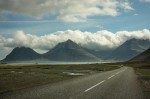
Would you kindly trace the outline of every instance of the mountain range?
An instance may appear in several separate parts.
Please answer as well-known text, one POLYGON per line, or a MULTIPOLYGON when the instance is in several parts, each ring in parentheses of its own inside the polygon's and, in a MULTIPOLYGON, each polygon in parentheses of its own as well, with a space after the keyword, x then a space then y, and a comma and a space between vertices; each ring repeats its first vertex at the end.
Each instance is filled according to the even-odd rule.
POLYGON ((128 61, 131 62, 150 62, 150 48, 148 49, 142 53, 138 55, 130 60, 128 61))
POLYGON ((110 53, 107 57, 107 59, 122 60, 128 60, 134 57, 140 53, 141 53, 148 49, 149 47, 150 49, 150 40, 145 39, 147 40, 139 39, 132 39, 128 40, 120 46, 119 47, 115 49, 111 52, 110 53))
POLYGON ((46 53, 44 54, 45 58, 48 58, 49 60, 58 61, 87 61, 85 60, 92 61, 98 61, 99 59, 99 58, 90 53, 83 48, 79 45, 75 43, 71 40, 66 40, 68 41, 60 43, 52 49, 46 53))
POLYGON ((101 59, 104 60, 124 60, 122 61, 128 60, 143 52, 149 48, 150 48, 150 41, 148 40, 135 39, 132 39, 128 40, 120 46, 117 48, 113 50, 110 50, 96 51, 85 48, 77 44, 71 40, 68 40, 64 42, 62 42, 58 44, 53 48, 47 52, 43 54, 39 54, 32 49, 31 48, 23 47, 17 47, 13 49, 11 53, 6 56, 1 62, 8 62, 25 61, 40 60, 57 61, 100 61, 101 59))
POLYGON ((26 61, 30 61, 39 60, 37 61, 43 60, 41 61, 45 60, 48 61, 46 60, 55 61, 99 61, 100 59, 94 55, 90 53, 83 48, 82 47, 71 40, 67 40, 66 42, 62 42, 58 44, 52 49, 46 53, 42 54, 39 54, 32 49, 30 48, 22 47, 18 47, 14 48, 10 54, 6 56, 7 57, 0 62, 11 62, 26 61))

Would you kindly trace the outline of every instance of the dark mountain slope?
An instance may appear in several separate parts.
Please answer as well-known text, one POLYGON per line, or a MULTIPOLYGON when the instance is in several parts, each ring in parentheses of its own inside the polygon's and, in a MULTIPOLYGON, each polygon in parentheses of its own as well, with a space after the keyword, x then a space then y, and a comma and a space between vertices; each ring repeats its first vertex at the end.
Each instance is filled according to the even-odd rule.
POLYGON ((113 51, 112 52, 107 58, 107 59, 122 60, 128 60, 134 57, 140 53, 146 50, 150 47, 150 41, 148 40, 134 39, 130 39, 132 40, 129 40, 124 43, 116 49, 113 51))
POLYGON ((131 62, 141 62, 145 61, 146 62, 150 62, 150 47, 149 49, 138 55, 130 60, 128 61, 131 62))
POLYGON ((60 43, 53 48, 53 49, 43 55, 50 60, 65 61, 86 61, 91 60, 89 61, 94 61, 98 60, 98 58, 92 54, 88 52, 83 48, 77 44, 75 43, 71 40, 68 40, 65 42, 60 43))
POLYGON ((32 49, 31 48, 23 47, 18 47, 14 48, 10 54, 6 56, 6 58, 1 61, 4 62, 8 62, 11 61, 9 62, 14 61, 28 61, 35 60, 39 58, 40 58, 40 54, 39 54, 32 49))
POLYGON ((84 48, 86 51, 92 54, 101 59, 105 59, 104 60, 109 56, 107 55, 110 55, 113 50, 112 49, 104 50, 99 50, 97 51, 85 48, 84 48))

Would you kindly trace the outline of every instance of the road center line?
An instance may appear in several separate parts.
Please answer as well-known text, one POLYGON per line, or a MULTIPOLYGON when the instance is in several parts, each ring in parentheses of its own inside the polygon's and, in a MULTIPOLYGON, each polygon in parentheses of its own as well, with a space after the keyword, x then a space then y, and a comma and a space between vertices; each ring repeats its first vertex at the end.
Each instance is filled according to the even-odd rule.
MULTIPOLYGON (((84 92, 87 92, 99 85, 105 82, 105 80, 102 81, 91 87, 85 90, 84 92)), ((127 69, 124 69, 124 70, 117 72, 116 75, 124 71, 127 69)), ((110 79, 115 76, 115 75, 113 75, 111 76, 107 78, 110 79)))
POLYGON ((121 72, 117 72, 116 75, 120 73, 121 72))
POLYGON ((115 76, 116 75, 113 75, 111 76, 107 78, 109 79, 115 76))
POLYGON ((116 75, 120 73, 125 71, 126 69, 123 70, 118 72, 117 71, 116 75))
POLYGON ((105 82, 105 80, 102 81, 91 87, 85 90, 84 92, 87 92, 92 89, 101 84, 105 82))

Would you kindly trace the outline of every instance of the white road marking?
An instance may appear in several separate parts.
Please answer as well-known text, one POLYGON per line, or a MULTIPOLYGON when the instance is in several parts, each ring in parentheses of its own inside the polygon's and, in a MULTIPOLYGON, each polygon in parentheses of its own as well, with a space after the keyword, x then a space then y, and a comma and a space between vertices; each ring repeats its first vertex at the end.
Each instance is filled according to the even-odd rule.
POLYGON ((125 71, 127 68, 125 68, 125 69, 116 73, 116 75, 120 73, 125 71))
MULTIPOLYGON (((99 85, 105 82, 105 80, 102 81, 91 87, 85 90, 84 92, 87 92, 99 85)), ((116 75, 126 70, 128 68, 125 68, 125 69, 116 73, 116 74, 109 77, 107 78, 110 79, 116 75)))
POLYGON ((120 73, 121 72, 117 72, 116 75, 120 73))
POLYGON ((84 92, 87 92, 92 89, 101 84, 105 82, 105 80, 102 81, 91 87, 85 90, 84 92))
POLYGON ((125 70, 122 70, 116 73, 116 75, 120 73, 125 71, 127 69, 123 69, 125 70))
POLYGON ((107 78, 109 79, 115 76, 116 75, 113 75, 111 76, 107 78))

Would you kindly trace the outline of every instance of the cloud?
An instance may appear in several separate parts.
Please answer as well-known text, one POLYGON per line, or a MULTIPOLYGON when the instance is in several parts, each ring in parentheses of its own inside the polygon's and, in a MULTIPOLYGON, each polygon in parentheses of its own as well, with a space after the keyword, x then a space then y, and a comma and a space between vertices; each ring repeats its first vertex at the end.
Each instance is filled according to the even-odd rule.
POLYGON ((99 16, 97 15, 104 16, 116 16, 121 13, 121 10, 128 11, 133 10, 130 3, 126 0, 120 0, 122 1, 116 0, 0 0, 0 12, 12 12, 25 15, 32 16, 38 18, 42 18, 43 16, 50 15, 56 16, 57 19, 62 21, 69 22, 73 22, 86 21, 87 18, 91 16, 99 16))
POLYGON ((146 2, 150 3, 150 0, 138 0, 141 2, 146 2))
POLYGON ((134 14, 133 15, 133 16, 137 16, 140 15, 136 13, 134 14))
POLYGON ((34 49, 43 50, 47 51, 47 50, 51 49, 55 46, 60 42, 66 41, 66 40, 70 39, 84 47, 96 50, 108 49, 112 49, 117 47, 126 41, 132 38, 143 39, 149 39, 150 41, 150 30, 146 29, 142 29, 144 30, 132 31, 121 31, 114 33, 111 32, 106 30, 98 31, 94 33, 88 32, 83 32, 78 30, 72 31, 73 30, 61 31, 56 32, 48 35, 38 36, 29 34, 22 31, 17 31, 12 38, 8 38, 0 37, 0 45, 4 47, 5 48, 12 48, 22 46, 29 47, 34 49))

